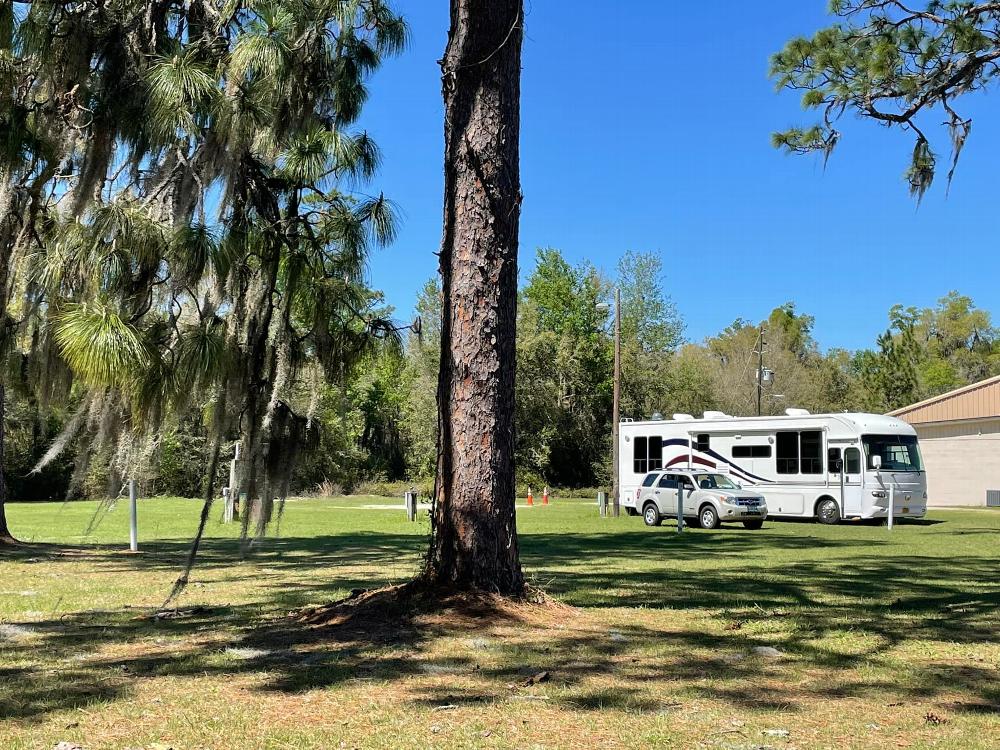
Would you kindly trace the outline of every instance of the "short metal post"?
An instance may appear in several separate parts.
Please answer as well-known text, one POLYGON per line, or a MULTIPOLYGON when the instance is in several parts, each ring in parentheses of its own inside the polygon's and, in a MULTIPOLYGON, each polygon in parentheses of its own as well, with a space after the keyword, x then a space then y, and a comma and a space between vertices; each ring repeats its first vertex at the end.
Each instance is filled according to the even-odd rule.
POLYGON ((129 479, 129 486, 130 524, 130 552, 138 552, 137 508, 137 496, 136 483, 134 479, 129 479))
POLYGON ((895 485, 891 483, 889 490, 889 498, 888 519, 887 517, 889 531, 893 528, 894 522, 895 494, 895 485))
POLYGON ((231 523, 234 519, 236 502, 239 498, 238 475, 238 463, 240 459, 240 445, 238 441, 235 446, 234 458, 230 461, 230 471, 228 493, 225 498, 223 517, 223 523, 231 523))
POLYGON ((683 501, 683 489, 678 485, 677 494, 677 532, 682 534, 684 526, 683 501))
POLYGON ((607 516, 608 501, 607 500, 607 493, 599 490, 598 495, 598 500, 599 514, 602 518, 607 516))
POLYGON ((413 490, 405 492, 405 499, 406 511, 408 520, 412 522, 416 520, 416 494, 413 490))

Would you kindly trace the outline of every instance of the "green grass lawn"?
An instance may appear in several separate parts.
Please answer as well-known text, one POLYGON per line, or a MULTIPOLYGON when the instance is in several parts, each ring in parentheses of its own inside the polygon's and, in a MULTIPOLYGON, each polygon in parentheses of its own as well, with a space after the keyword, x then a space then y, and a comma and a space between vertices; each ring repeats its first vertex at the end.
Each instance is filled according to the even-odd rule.
POLYGON ((125 502, 95 520, 96 503, 12 504, 8 510, 14 532, 36 547, 0 554, 0 749, 46 748, 67 740, 87 748, 239 748, 568 747, 849 748, 875 747, 1000 748, 1000 511, 933 511, 925 522, 885 527, 768 522, 759 532, 736 527, 678 534, 672 524, 647 530, 638 518, 600 519, 592 503, 556 500, 550 507, 518 508, 525 573, 556 603, 508 608, 489 616, 458 612, 417 616, 371 636, 305 627, 288 619, 288 613, 345 597, 352 590, 403 582, 419 571, 428 522, 407 523, 403 510, 378 507, 400 501, 373 498, 289 501, 279 527, 241 562, 237 527, 212 523, 178 619, 150 619, 179 573, 201 506, 195 500, 153 499, 140 504, 140 555, 127 555, 128 522, 125 502), (549 679, 529 686, 526 678, 543 670, 549 679))

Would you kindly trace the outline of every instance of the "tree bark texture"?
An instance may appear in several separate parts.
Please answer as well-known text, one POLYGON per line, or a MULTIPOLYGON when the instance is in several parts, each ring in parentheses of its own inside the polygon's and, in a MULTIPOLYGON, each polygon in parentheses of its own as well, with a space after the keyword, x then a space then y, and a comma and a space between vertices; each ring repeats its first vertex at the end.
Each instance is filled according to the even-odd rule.
POLYGON ((5 454, 5 385, 0 377, 0 544, 9 543, 14 541, 9 529, 6 517, 5 508, 7 497, 6 483, 4 474, 5 454))
POLYGON ((518 596, 523 590, 515 517, 514 396, 518 234, 521 197, 519 171, 519 103, 523 13, 522 0, 451 0, 451 27, 445 56, 441 62, 445 113, 445 173, 444 226, 440 262, 443 310, 438 398, 439 428, 432 539, 425 577, 431 584, 518 596))
POLYGON ((10 277, 15 230, 14 214, 10 211, 13 205, 10 196, 13 187, 10 183, 9 176, 0 169, 0 545, 14 541, 9 529, 6 517, 5 506, 7 499, 7 487, 4 473, 5 469, 5 374, 4 361, 8 351, 9 338, 12 334, 8 313, 10 277))

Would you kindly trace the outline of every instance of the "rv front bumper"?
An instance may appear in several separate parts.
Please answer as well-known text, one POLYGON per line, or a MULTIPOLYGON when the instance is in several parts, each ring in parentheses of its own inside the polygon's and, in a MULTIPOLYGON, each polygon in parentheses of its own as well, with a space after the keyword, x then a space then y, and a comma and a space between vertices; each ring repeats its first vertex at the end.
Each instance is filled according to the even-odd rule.
MULTIPOLYGON (((923 518, 927 512, 926 501, 922 501, 918 502, 895 502, 893 516, 895 518, 923 518)), ((887 518, 889 514, 888 511, 888 503, 875 506, 875 511, 872 516, 874 518, 887 518)))

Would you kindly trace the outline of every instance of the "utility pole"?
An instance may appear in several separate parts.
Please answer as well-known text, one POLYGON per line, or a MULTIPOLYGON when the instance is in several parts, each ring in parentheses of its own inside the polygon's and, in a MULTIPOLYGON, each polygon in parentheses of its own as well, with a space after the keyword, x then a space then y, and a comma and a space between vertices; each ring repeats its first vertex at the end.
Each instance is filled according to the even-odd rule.
MULTIPOLYGON (((621 298, 620 289, 616 287, 614 299, 614 353, 612 430, 613 434, 612 457, 612 500, 613 516, 620 517, 619 480, 620 473, 619 460, 620 390, 621 380, 621 298)), ((611 309, 608 303, 601 302, 596 304, 596 309, 602 313, 608 313, 611 309)))
POLYGON ((761 324, 758 341, 758 354, 759 356, 757 378, 757 416, 762 416, 762 395, 764 372, 764 347, 765 343, 764 336, 764 326, 761 324))
POLYGON ((615 334, 613 398, 613 482, 612 486, 613 498, 613 517, 620 517, 619 481, 620 477, 619 454, 620 396, 621 374, 621 301, 620 288, 615 288, 615 334))

